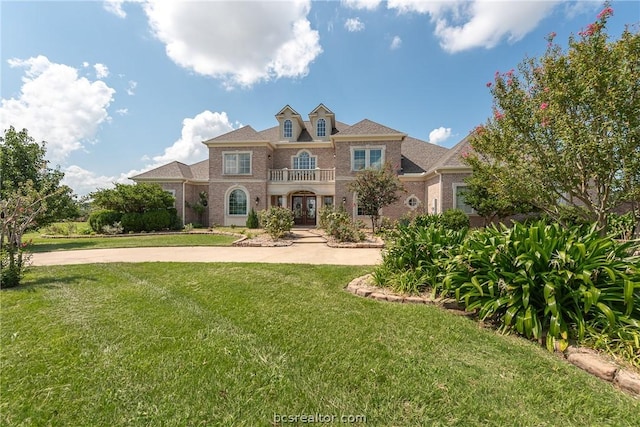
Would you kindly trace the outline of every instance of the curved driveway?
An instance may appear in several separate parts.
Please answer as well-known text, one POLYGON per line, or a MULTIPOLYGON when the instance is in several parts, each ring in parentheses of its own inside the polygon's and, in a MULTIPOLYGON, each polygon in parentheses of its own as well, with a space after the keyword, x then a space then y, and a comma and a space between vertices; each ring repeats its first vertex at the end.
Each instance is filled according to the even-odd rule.
POLYGON ((381 250, 373 248, 332 248, 322 244, 309 244, 295 245, 280 247, 165 247, 79 250, 75 251, 61 251, 32 254, 32 265, 37 266, 82 264, 93 263, 124 262, 246 262, 269 263, 319 264, 340 265, 373 265, 381 263, 381 250))

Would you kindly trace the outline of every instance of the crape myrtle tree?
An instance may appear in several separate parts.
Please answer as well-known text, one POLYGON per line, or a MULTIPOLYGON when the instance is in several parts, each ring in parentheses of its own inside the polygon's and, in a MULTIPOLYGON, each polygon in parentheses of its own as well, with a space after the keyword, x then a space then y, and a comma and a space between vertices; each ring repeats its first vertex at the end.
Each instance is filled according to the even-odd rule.
POLYGON ((75 218, 79 215, 78 204, 71 188, 61 184, 65 174, 58 169, 49 168, 48 163, 45 159, 46 151, 46 142, 38 143, 29 135, 27 130, 16 131, 14 127, 10 127, 4 131, 4 137, 0 137, 0 199, 7 200, 9 195, 14 193, 27 183, 31 181, 32 189, 47 199, 47 209, 41 210, 32 222, 33 226, 42 227, 61 220, 75 218))
POLYGON ((17 132, 11 126, 0 139, 0 288, 11 287, 19 285, 28 261, 28 253, 25 252, 26 244, 23 240, 24 233, 31 228, 43 226, 60 219, 72 218, 78 215, 78 209, 70 188, 60 183, 64 175, 61 171, 47 168, 45 143, 39 144, 29 136, 27 129, 17 132))
POLYGON ((495 196, 527 201, 561 223, 567 209, 578 213, 582 220, 597 222, 602 233, 606 232, 607 216, 622 203, 627 202, 637 211, 640 194, 640 35, 637 27, 627 27, 618 39, 610 40, 606 30, 607 21, 614 12, 607 2, 594 23, 574 36, 570 36, 566 52, 554 41, 555 33, 549 34, 547 50, 542 57, 525 59, 516 70, 496 74, 494 82, 487 83, 494 98, 493 117, 472 132, 470 141, 474 151, 464 159, 474 170, 484 177, 488 192, 495 196))
POLYGON ((372 232, 376 232, 376 224, 379 218, 380 209, 397 201, 400 197, 399 193, 405 191, 404 187, 398 178, 391 164, 388 162, 381 168, 368 168, 357 173, 355 180, 348 184, 348 190, 356 193, 358 198, 358 205, 362 210, 364 214, 370 217, 372 226, 372 232))

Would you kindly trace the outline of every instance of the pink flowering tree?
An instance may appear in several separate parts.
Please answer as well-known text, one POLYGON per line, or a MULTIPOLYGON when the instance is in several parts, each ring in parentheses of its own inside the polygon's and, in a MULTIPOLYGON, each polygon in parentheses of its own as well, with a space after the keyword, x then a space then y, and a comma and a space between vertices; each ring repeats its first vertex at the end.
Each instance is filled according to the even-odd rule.
POLYGON ((607 216, 623 203, 629 204, 637 215, 640 196, 640 37, 637 27, 629 27, 614 41, 606 33, 607 21, 614 12, 606 3, 596 21, 569 39, 566 51, 554 41, 555 33, 549 34, 547 49, 542 58, 527 58, 514 70, 503 73, 497 72, 493 81, 487 84, 494 98, 493 114, 484 125, 477 127, 471 134, 471 144, 475 151, 464 160, 483 178, 490 193, 511 200, 524 200, 558 220, 565 218, 568 211, 584 220, 597 222, 602 232, 606 232, 607 216))

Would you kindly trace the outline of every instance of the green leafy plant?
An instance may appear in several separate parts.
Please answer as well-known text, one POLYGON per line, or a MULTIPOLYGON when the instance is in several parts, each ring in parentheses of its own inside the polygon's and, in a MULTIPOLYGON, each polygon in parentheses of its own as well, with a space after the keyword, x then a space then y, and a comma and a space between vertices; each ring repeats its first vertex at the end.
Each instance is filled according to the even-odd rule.
POLYGON ((358 242, 364 240, 365 236, 361 230, 362 226, 358 221, 354 221, 350 215, 341 207, 337 209, 331 206, 326 206, 320 209, 320 225, 328 234, 340 242, 358 242))
POLYGON ((97 233, 102 233, 102 228, 107 225, 111 225, 116 222, 120 221, 122 217, 121 213, 111 210, 103 209, 91 213, 88 220, 91 229, 97 233))
POLYGON ((474 232, 463 243, 453 262, 454 266, 444 279, 445 288, 465 304, 468 310, 477 310, 481 319, 490 318, 498 323, 503 331, 514 330, 528 338, 545 339, 548 348, 566 348, 569 338, 583 339, 589 328, 596 331, 610 331, 623 324, 636 328, 640 326, 640 306, 634 302, 640 299, 640 266, 637 258, 630 258, 631 243, 620 244, 611 238, 599 236, 597 225, 565 228, 558 224, 550 224, 540 221, 529 226, 517 224, 510 228, 493 226, 474 232))
POLYGON ((405 226, 399 225, 397 229, 387 235, 387 246, 383 254, 383 262, 374 272, 374 279, 378 285, 391 287, 395 291, 403 293, 421 293, 430 288, 434 294, 442 290, 441 283, 448 270, 450 261, 464 240, 467 232, 466 228, 459 230, 453 230, 440 226, 433 225, 426 227, 413 225, 405 226))
POLYGON ((267 210, 260 211, 259 216, 260 223, 264 229, 272 238, 277 239, 282 237, 291 230, 294 224, 294 217, 293 212, 289 209, 281 207, 272 207, 267 210))
POLYGON ((113 235, 122 234, 124 230, 123 226, 122 226, 121 222, 116 222, 111 225, 107 225, 103 226, 102 231, 103 234, 109 235, 113 235))
POLYGON ((255 229, 259 228, 259 219, 257 214, 253 207, 252 207, 247 218, 246 225, 247 228, 251 229, 255 229))

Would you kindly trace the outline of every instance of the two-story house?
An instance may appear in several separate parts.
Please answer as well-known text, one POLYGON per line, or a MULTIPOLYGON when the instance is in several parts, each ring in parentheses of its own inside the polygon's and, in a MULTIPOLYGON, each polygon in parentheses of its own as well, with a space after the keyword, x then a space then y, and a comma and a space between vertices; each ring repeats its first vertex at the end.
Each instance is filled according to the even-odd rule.
POLYGON ((366 119, 351 125, 336 120, 335 114, 321 103, 305 119, 288 104, 276 114, 277 125, 261 131, 246 126, 203 142, 209 149, 208 159, 192 165, 174 162, 133 177, 135 182, 155 182, 174 195, 178 212, 184 223, 200 222, 204 225, 245 225, 250 209, 261 210, 275 205, 293 209, 296 226, 316 226, 318 209, 326 205, 341 205, 355 217, 365 219, 358 208, 357 195, 346 189, 358 172, 366 168, 382 166, 387 161, 394 166, 407 191, 396 204, 384 208, 381 215, 395 219, 410 211, 438 213, 451 208, 460 208, 470 215, 473 223, 480 223, 472 210, 465 204, 460 192, 464 187, 464 178, 471 170, 460 161, 461 154, 469 149, 466 140, 449 149, 411 137, 404 133, 366 119), (208 212, 200 216, 191 208, 201 197, 206 194, 208 212))

